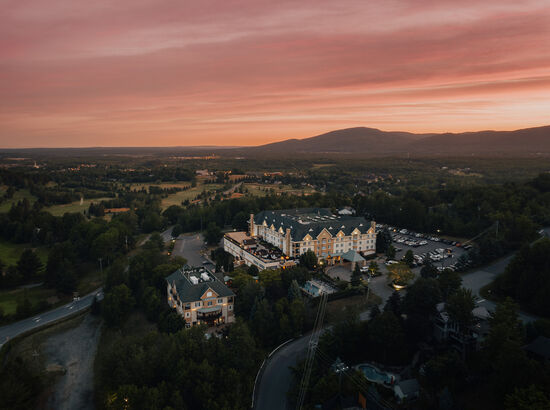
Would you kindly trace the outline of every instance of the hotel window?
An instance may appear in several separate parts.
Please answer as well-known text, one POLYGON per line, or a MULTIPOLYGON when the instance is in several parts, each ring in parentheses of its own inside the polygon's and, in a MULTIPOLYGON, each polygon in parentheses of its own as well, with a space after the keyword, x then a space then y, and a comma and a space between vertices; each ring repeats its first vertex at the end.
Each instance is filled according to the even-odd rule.
POLYGON ((191 304, 189 303, 188 302, 185 306, 185 309, 190 309, 191 308, 191 304))
POLYGON ((228 309, 231 310, 232 310, 232 305, 229 305, 228 309))
POLYGON ((221 299, 218 299, 218 303, 221 304, 223 303, 223 299, 219 298, 221 299))
POLYGON ((187 319, 188 318, 190 317, 190 313, 188 311, 186 314, 187 319))
POLYGON ((200 307, 201 306, 201 302, 195 302, 195 307, 200 307))
POLYGON ((208 306, 212 306, 213 301, 212 303, 212 301, 208 301, 208 306))

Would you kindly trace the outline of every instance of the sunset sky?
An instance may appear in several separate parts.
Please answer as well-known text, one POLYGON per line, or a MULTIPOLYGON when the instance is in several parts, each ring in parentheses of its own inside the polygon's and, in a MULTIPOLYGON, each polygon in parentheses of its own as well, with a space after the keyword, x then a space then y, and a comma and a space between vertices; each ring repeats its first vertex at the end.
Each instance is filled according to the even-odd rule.
POLYGON ((288 138, 304 138, 335 129, 359 126, 415 132, 468 131, 487 129, 513 129, 550 124, 550 0, 444 0, 316 1, 256 0, 245 1, 135 0, 4 0, 0 4, 0 147, 231 145, 255 145, 288 138))

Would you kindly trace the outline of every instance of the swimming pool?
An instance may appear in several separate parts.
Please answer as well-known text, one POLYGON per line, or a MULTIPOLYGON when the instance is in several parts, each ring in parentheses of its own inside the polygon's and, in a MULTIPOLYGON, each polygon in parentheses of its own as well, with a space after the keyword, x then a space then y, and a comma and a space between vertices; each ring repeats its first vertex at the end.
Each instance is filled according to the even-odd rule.
POLYGON ((367 364, 362 364, 357 366, 357 367, 365 376, 369 381, 379 383, 387 384, 391 384, 395 381, 395 377, 389 373, 383 372, 371 365, 367 364))

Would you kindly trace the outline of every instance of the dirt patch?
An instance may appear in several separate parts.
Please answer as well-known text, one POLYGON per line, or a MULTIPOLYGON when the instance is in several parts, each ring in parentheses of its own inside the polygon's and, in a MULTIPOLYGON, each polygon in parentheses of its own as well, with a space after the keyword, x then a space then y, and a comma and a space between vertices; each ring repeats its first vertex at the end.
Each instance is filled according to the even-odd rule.
POLYGON ((46 368, 55 369, 59 376, 51 390, 51 394, 47 402, 46 409, 94 409, 93 392, 94 387, 93 380, 93 365, 101 330, 101 320, 88 313, 78 326, 53 335, 44 342, 43 351, 46 362, 46 368))

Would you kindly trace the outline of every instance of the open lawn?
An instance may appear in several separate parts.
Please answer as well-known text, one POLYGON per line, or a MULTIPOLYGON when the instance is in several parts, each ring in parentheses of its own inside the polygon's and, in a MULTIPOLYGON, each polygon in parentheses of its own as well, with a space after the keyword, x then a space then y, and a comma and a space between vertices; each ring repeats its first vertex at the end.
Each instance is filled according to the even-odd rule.
POLYGON ((103 200, 109 200, 114 198, 103 197, 105 198, 84 199, 81 203, 81 201, 77 201, 67 204, 54 205, 43 209, 55 216, 62 216, 66 213, 74 213, 87 211, 91 202, 97 203, 96 204, 103 200))
POLYGON ((0 307, 3 311, 5 315, 10 315, 15 313, 16 311, 18 301, 22 301, 26 293, 33 306, 43 301, 47 301, 48 299, 55 304, 59 302, 56 295, 56 291, 52 289, 48 289, 40 286, 38 287, 23 289, 17 289, 0 291, 0 307))
POLYGON ((137 183, 129 185, 130 189, 131 190, 135 191, 136 190, 140 190, 144 188, 148 190, 150 186, 154 186, 166 189, 171 188, 184 188, 188 187, 192 184, 191 183, 186 181, 179 181, 175 182, 171 182, 153 183, 137 183))
POLYGON ((316 163, 311 167, 314 169, 318 169, 322 168, 331 167, 337 165, 334 163, 316 163))
MULTIPOLYGON (((7 266, 11 265, 15 265, 19 259, 21 254, 26 248, 30 248, 32 246, 29 244, 14 244, 0 239, 0 260, 7 266)), ((44 265, 47 261, 48 253, 48 249, 45 247, 33 248, 41 260, 44 265)))
POLYGON ((368 309, 373 306, 381 303, 381 298, 371 290, 369 294, 369 298, 367 302, 366 295, 357 295, 345 298, 334 300, 327 303, 327 322, 333 323, 337 323, 344 320, 348 317, 350 312, 354 312, 358 314, 368 309))
POLYGON ((194 200, 198 194, 205 190, 207 191, 211 191, 219 189, 224 186, 221 184, 198 184, 197 186, 184 191, 179 192, 169 195, 162 200, 162 208, 165 209, 173 205, 181 205, 182 202, 186 200, 194 200))
MULTIPOLYGON (((24 199, 28 199, 31 204, 36 201, 36 197, 31 194, 27 189, 22 189, 24 190, 19 190, 15 192, 13 198, 4 201, 0 203, 0 213, 8 212, 13 204, 19 201, 24 199)), ((0 194, 3 195, 7 187, 0 187, 0 194)))
POLYGON ((266 184, 248 183, 244 184, 248 191, 248 195, 261 196, 267 196, 270 192, 271 189, 273 189, 275 193, 285 193, 299 195, 303 193, 309 194, 316 192, 313 188, 305 186, 303 188, 297 189, 289 185, 277 184, 266 184))

